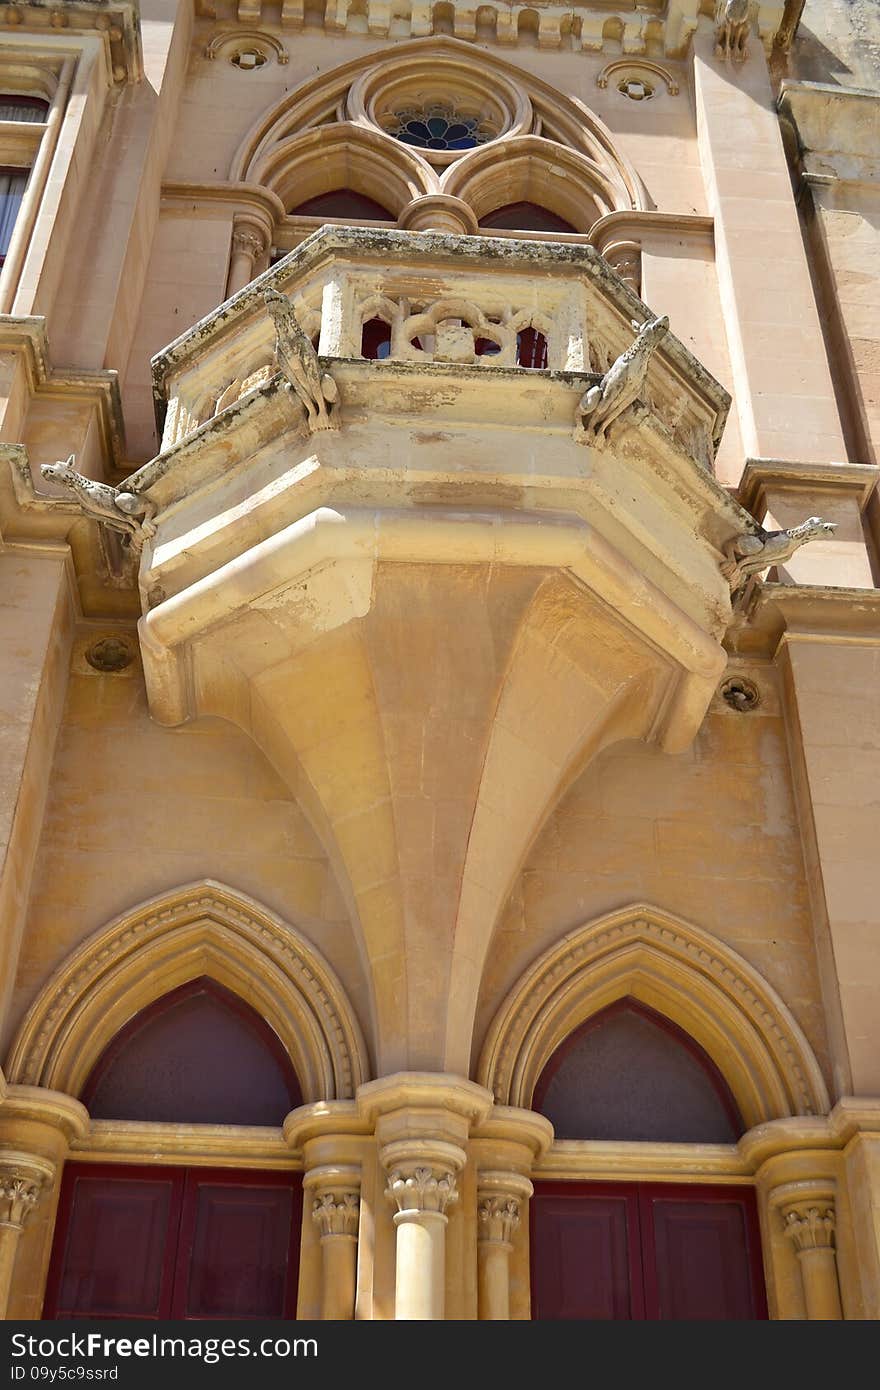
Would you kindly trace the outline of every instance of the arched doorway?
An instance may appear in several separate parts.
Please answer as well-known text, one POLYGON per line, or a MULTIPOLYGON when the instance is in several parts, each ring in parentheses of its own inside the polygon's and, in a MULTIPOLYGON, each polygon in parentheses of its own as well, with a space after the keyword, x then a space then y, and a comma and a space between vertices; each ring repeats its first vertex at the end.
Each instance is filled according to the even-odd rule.
MULTIPOLYGON (((291 1172, 263 1172, 238 1168, 77 1163, 65 1167, 43 1316, 54 1319, 93 1317, 161 1319, 295 1317, 302 1200, 301 1174, 291 1172)), ((169 992, 136 1015, 101 1053, 81 1092, 93 1119, 144 1125, 143 1146, 156 1125, 280 1126, 286 1114, 302 1102, 300 1086, 281 1041, 252 1007, 208 977, 200 977, 169 992)))
POLYGON ((544 1113, 555 1127, 555 1141, 534 1168, 528 1247, 514 1273, 531 1292, 531 1316, 537 1319, 749 1319, 767 1317, 763 1269, 776 1267, 775 1244, 761 1244, 757 1211, 761 1201, 761 1230, 773 1219, 764 1193, 756 1191, 754 1159, 737 1139, 770 1121, 825 1114, 830 1106, 825 1081, 807 1040, 785 1002, 750 964, 716 936, 649 904, 633 904, 574 929, 529 965, 499 1007, 485 1037, 477 1077, 501 1104, 544 1113))
POLYGON ((299 1249, 313 1237, 312 1222, 302 1225, 302 1160, 284 1139, 283 1120, 302 1105, 350 1100, 368 1074, 364 1039, 339 979, 321 955, 295 928, 246 896, 206 879, 135 906, 81 944, 48 980, 23 1019, 3 1070, 11 1083, 83 1099, 90 1112, 89 1128, 64 1166, 55 1229, 39 1228, 45 1254, 33 1254, 41 1269, 51 1265, 43 1305, 43 1317, 192 1318, 296 1316, 299 1249))
MULTIPOLYGON (((752 1188, 638 1182, 614 1183, 537 1183, 531 1209, 532 1315, 539 1320, 741 1320, 767 1317, 757 1215, 752 1188)), ((735 1101, 721 1073, 701 1047, 671 1021, 628 996, 615 1002, 581 1025, 550 1058, 536 1084, 533 1107, 552 1121, 557 1139, 640 1144, 734 1144, 745 1129, 735 1101)))

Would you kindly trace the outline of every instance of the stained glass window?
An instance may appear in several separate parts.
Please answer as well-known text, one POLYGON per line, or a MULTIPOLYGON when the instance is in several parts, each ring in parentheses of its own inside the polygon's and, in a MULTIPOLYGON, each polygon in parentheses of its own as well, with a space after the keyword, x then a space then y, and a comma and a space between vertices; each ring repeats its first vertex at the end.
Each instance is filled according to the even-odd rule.
POLYGON ((496 133, 479 117, 461 115, 449 106, 433 105, 420 110, 407 109, 394 113, 392 121, 387 128, 389 133, 401 142, 417 148, 446 151, 467 150, 493 139, 496 133))

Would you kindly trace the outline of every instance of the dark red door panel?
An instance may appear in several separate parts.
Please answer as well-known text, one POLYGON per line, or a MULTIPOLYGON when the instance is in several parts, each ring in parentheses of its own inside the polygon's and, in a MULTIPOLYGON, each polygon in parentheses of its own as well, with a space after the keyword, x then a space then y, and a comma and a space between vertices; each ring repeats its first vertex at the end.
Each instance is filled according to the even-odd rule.
POLYGON ((60 1198, 53 1255, 43 1316, 47 1318, 90 1317, 169 1318, 170 1314, 175 1255, 184 1175, 174 1170, 68 1165, 65 1171, 60 1198))
POLYGON ((643 1250, 648 1318, 664 1320, 753 1320, 767 1317, 761 1263, 759 1234, 753 1194, 749 1190, 654 1187, 641 1187, 640 1195, 643 1250))
POLYGON ((626 1320, 644 1317, 642 1284, 638 1245, 637 1193, 634 1188, 597 1187, 572 1191, 571 1185, 538 1184, 532 1202, 532 1219, 533 1317, 540 1320, 626 1320))
POLYGON ((302 1202, 301 1178, 299 1174, 67 1164, 64 1173, 43 1318, 105 1317, 159 1319, 230 1317, 295 1317, 302 1202))
POLYGON ((187 1176, 172 1313, 175 1318, 246 1318, 294 1316, 301 1202, 288 1174, 247 1174, 191 1170, 187 1176))
POLYGON ((767 1318, 756 1204, 752 1189, 640 1184, 538 1184, 531 1205, 532 1314, 536 1320, 578 1319, 625 1320, 749 1320, 767 1318))

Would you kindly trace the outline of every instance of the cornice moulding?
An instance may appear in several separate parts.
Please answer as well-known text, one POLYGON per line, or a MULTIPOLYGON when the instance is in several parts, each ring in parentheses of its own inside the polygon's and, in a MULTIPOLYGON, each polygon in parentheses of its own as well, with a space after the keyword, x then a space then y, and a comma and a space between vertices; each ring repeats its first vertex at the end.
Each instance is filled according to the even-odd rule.
POLYGON ((6 15, 0 25, 0 33, 62 35, 88 33, 103 38, 108 54, 108 69, 115 83, 137 83, 144 75, 139 4, 134 0, 66 0, 61 4, 56 0, 16 0, 4 7, 6 15))
POLYGON ((866 504, 880 477, 880 466, 849 463, 821 463, 760 458, 748 458, 735 495, 742 506, 753 515, 762 506, 767 487, 802 488, 814 491, 850 492, 856 495, 862 508, 866 504))

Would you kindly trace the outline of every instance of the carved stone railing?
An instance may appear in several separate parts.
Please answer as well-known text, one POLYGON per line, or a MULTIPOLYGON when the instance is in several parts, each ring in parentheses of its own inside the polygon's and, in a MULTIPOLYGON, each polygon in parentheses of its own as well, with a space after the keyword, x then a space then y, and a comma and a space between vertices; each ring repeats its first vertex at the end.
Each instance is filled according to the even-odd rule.
MULTIPOLYGON (((235 412, 271 389, 276 370, 274 328, 263 297, 266 289, 278 290, 290 300, 300 326, 319 352, 324 371, 335 363, 368 360, 375 371, 389 371, 395 363, 424 368, 453 366, 486 373, 512 370, 600 377, 633 340, 633 325, 648 318, 645 306, 593 247, 370 229, 327 227, 315 234, 153 360, 158 411, 163 415, 162 451, 172 449, 227 411, 235 412), (375 334, 383 341, 376 361, 375 334)), ((671 335, 651 366, 649 382, 652 412, 683 450, 710 468, 728 404, 726 394, 671 335)))

